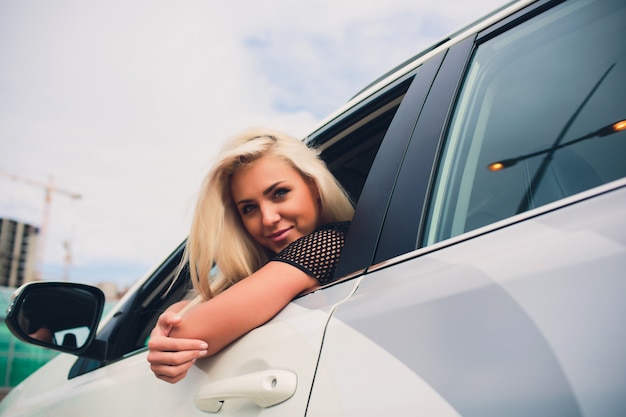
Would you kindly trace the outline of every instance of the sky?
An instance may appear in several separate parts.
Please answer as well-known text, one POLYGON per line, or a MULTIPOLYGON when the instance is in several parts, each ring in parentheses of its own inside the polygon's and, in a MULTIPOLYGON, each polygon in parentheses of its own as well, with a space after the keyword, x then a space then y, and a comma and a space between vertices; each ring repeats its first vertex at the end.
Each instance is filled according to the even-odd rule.
POLYGON ((120 289, 129 286, 168 255, 187 235, 197 188, 224 140, 249 127, 266 126, 302 137, 374 79, 440 39, 505 4, 508 0, 377 0, 321 0, 302 2, 285 0, 220 2, 205 0, 0 0, 0 216, 45 228, 40 269, 43 280, 67 280, 86 283, 115 282, 120 289), (54 186, 49 204, 45 203, 45 188, 51 181, 54 186))

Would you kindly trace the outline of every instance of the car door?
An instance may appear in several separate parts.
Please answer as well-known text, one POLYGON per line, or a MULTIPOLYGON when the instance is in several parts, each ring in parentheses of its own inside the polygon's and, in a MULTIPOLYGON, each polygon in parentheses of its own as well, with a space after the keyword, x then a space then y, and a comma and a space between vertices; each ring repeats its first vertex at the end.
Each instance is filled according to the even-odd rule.
POLYGON ((626 151, 625 44, 626 3, 617 0, 595 1, 540 1, 467 33, 450 47, 418 120, 392 194, 375 251, 374 265, 367 268, 354 295, 335 310, 328 326, 307 416, 421 415, 478 416, 567 415, 601 416, 626 414, 626 339, 622 331, 626 309, 622 300, 626 290, 626 167, 621 156, 626 151))
MULTIPOLYGON (((199 361, 181 382, 171 385, 156 379, 148 367, 145 348, 56 385, 45 387, 45 391, 36 391, 34 386, 21 387, 22 406, 7 411, 12 417, 41 415, 65 417, 78 416, 136 416, 140 415, 163 416, 249 415, 280 416, 304 415, 324 329, 330 309, 351 291, 353 284, 349 283, 338 285, 291 304, 269 323, 251 332, 213 357, 199 361)), ((67 375, 67 368, 51 367, 67 375)), ((69 365, 68 356, 62 355, 65 366, 69 365)))
MULTIPOLYGON (((171 385, 157 379, 150 370, 146 358, 145 337, 151 326, 139 332, 119 331, 136 328, 136 323, 129 325, 141 315, 155 316, 159 310, 152 310, 154 294, 161 293, 147 282, 113 314, 117 329, 99 335, 99 344, 106 344, 114 351, 120 346, 112 346, 117 337, 123 337, 126 347, 131 340, 144 340, 139 348, 119 357, 112 356, 100 361, 81 357, 77 361, 68 355, 61 355, 44 367, 12 392, 7 405, 3 403, 1 413, 8 416, 100 416, 109 415, 132 416, 143 415, 166 416, 186 416, 214 414, 225 415, 304 415, 310 387, 318 356, 324 328, 331 308, 351 291, 354 281, 335 286, 292 303, 268 324, 251 332, 213 357, 198 362, 180 383, 171 385), (125 314, 124 308, 133 313, 125 314), (137 309, 142 303, 145 308, 137 309)), ((165 279, 159 287, 167 289, 171 282, 165 279)), ((157 275, 147 281, 156 281, 157 275)))

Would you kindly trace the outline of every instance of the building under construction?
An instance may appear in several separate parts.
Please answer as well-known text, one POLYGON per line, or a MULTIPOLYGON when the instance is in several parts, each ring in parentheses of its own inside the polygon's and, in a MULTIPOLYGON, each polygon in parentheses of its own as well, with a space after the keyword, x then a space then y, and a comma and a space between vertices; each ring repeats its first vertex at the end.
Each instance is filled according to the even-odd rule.
POLYGON ((37 241, 39 232, 37 228, 31 225, 8 219, 0 218, 0 286, 11 287, 17 287, 27 282, 36 280, 36 261, 37 241))

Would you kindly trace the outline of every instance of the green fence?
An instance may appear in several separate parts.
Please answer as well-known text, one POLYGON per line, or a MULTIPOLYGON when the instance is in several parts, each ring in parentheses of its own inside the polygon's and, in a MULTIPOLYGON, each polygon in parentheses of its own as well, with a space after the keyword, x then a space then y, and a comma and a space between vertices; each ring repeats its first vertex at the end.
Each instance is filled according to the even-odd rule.
POLYGON ((2 319, 2 325, 0 328, 0 378, 2 378, 0 385, 0 389, 9 389, 15 386, 52 358, 58 354, 58 352, 53 351, 27 344, 20 341, 11 334, 2 319))

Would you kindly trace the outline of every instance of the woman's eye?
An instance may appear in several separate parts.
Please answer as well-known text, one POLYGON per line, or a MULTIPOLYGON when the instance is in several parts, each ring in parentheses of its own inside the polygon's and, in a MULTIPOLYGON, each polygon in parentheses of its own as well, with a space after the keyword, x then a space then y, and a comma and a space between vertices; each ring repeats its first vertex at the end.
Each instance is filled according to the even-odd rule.
POLYGON ((251 213, 254 210, 255 206, 253 205, 245 205, 240 208, 241 213, 244 215, 251 213))
POLYGON ((283 198, 288 194, 290 190, 286 188, 280 188, 274 191, 274 198, 278 199, 283 198))

